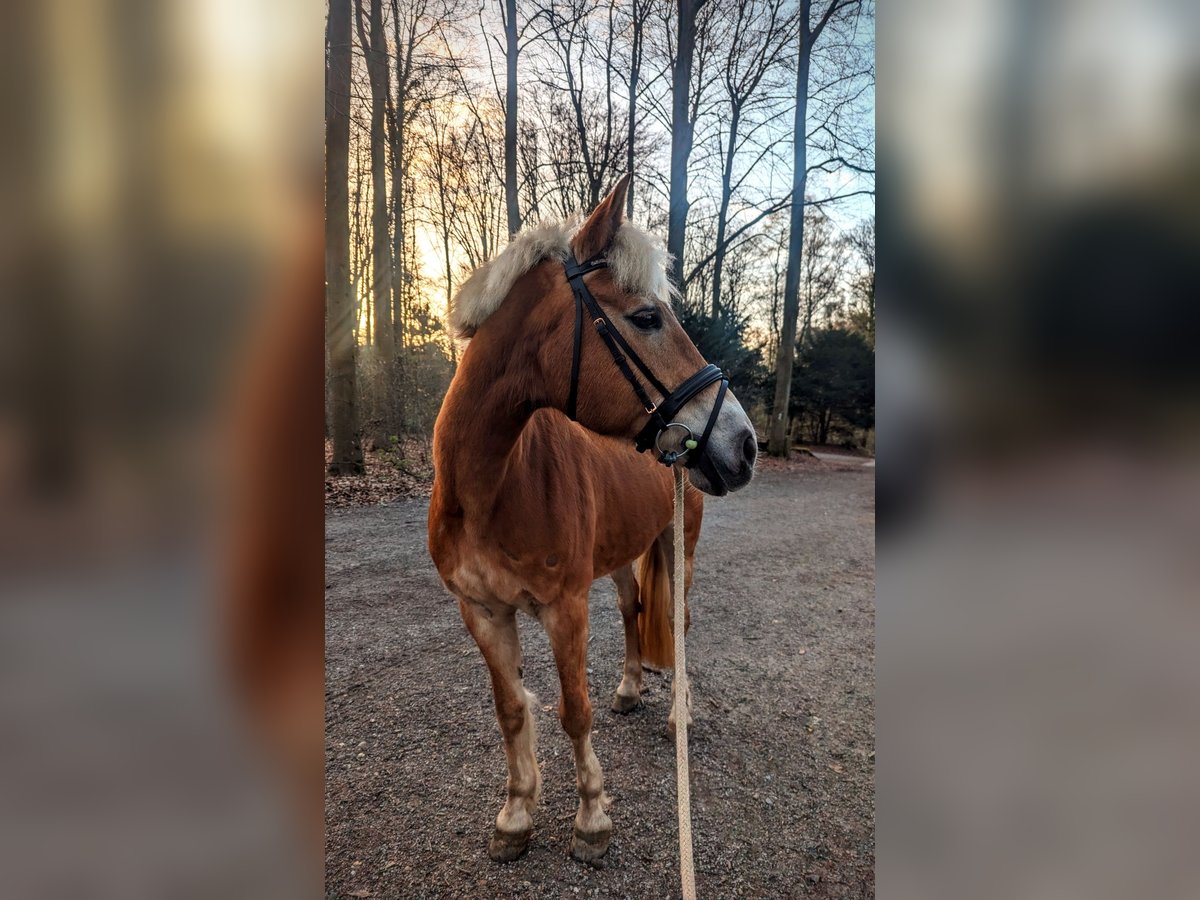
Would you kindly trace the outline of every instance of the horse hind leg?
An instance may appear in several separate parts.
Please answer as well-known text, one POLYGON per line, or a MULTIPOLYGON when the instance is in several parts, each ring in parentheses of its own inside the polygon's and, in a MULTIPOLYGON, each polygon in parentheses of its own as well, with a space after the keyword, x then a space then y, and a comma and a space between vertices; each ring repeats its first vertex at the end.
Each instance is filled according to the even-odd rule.
POLYGON ((464 621, 484 656, 490 674, 498 722, 503 736, 508 768, 507 799, 495 822, 495 830, 488 847, 489 856, 498 863, 514 860, 526 850, 533 827, 533 817, 540 791, 541 780, 536 757, 536 733, 532 711, 535 701, 523 686, 520 645, 514 609, 487 610, 459 597, 459 607, 464 621))
POLYGON ((560 719, 573 747, 580 804, 576 815, 570 848, 572 856, 581 861, 594 862, 604 855, 608 848, 612 823, 604 808, 607 800, 603 792, 603 774, 591 744, 592 708, 588 692, 587 669, 588 610, 586 592, 578 597, 566 598, 548 607, 541 619, 549 637, 559 674, 562 691, 559 707, 560 719))
POLYGON ((637 625, 638 605, 638 586, 630 564, 613 572, 612 577, 617 589, 618 606, 623 619, 625 646, 625 657, 622 679, 616 691, 611 708, 618 713, 628 713, 640 705, 643 680, 640 639, 637 625))

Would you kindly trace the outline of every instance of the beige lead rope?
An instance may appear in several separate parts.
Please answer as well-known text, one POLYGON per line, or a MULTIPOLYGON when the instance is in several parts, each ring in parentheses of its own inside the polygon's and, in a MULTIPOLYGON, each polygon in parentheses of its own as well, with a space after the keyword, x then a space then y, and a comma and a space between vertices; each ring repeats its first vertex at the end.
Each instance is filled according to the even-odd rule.
POLYGON ((690 809, 690 794, 688 752, 688 682, 686 668, 685 645, 686 614, 685 609, 684 500, 684 475, 682 466, 674 465, 675 490, 674 507, 674 658, 674 705, 676 716, 676 752, 681 884, 683 900, 693 900, 696 896, 690 809))

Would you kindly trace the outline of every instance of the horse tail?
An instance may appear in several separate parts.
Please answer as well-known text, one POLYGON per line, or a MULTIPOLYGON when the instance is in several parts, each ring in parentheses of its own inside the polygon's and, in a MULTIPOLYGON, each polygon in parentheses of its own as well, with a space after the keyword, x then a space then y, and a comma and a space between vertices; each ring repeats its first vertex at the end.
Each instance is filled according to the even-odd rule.
POLYGON ((639 611, 637 621, 643 663, 655 669, 674 668, 674 646, 671 619, 671 580, 668 561, 662 544, 657 538, 639 559, 638 580, 639 611))

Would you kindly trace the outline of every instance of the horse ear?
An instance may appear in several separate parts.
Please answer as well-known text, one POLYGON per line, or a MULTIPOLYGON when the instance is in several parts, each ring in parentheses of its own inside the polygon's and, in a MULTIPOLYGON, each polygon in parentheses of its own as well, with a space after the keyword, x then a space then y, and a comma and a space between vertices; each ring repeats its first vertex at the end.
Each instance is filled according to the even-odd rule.
POLYGON ((630 173, 621 178, 608 196, 598 204, 586 221, 580 228, 573 241, 575 256, 582 262, 604 251, 610 244, 617 230, 625 218, 626 197, 631 177, 630 173))

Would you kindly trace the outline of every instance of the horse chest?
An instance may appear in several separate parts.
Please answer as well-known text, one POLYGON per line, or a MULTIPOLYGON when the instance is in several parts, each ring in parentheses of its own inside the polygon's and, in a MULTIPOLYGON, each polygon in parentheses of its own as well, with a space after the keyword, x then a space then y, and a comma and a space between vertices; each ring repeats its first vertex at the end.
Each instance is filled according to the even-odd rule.
POLYGON ((500 540, 467 540, 459 547, 455 567, 444 575, 446 584, 454 593, 488 607, 500 604, 520 609, 535 616, 539 615, 539 607, 551 602, 565 592, 566 573, 560 555, 537 553, 535 559, 500 540))

